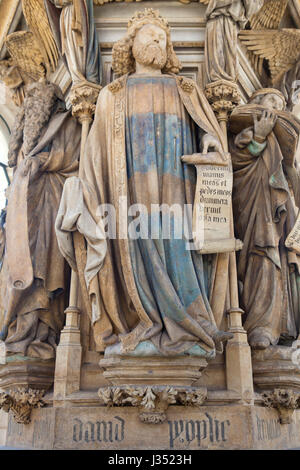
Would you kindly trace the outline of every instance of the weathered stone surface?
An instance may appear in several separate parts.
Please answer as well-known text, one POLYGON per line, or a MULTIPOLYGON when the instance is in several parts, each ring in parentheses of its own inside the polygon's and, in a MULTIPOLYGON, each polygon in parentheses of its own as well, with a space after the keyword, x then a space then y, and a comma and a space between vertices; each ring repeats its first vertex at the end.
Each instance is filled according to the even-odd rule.
MULTIPOLYGON (((222 449, 282 449, 300 447, 300 411, 298 405, 300 386, 300 370, 294 356, 298 351, 292 348, 272 347, 252 354, 248 343, 250 330, 242 322, 242 312, 239 308, 238 285, 234 251, 236 247, 231 212, 231 191, 232 181, 231 166, 225 167, 219 162, 212 162, 213 154, 203 146, 196 150, 206 155, 207 160, 199 162, 197 195, 209 199, 217 186, 226 188, 226 193, 216 195, 227 197, 227 203, 204 200, 204 212, 217 215, 212 225, 205 225, 206 253, 218 253, 201 272, 206 279, 213 271, 206 303, 194 309, 193 321, 202 315, 205 304, 211 306, 211 315, 205 317, 214 327, 214 319, 218 330, 230 331, 233 335, 220 355, 208 361, 191 356, 173 357, 168 355, 151 357, 132 357, 106 355, 101 362, 104 371, 97 365, 104 349, 113 346, 113 334, 120 335, 124 354, 134 351, 133 346, 140 341, 149 326, 142 312, 139 297, 134 289, 135 283, 129 263, 129 253, 124 243, 113 249, 112 270, 102 271, 95 278, 97 287, 93 293, 101 295, 102 303, 98 303, 100 324, 96 325, 88 291, 85 287, 86 247, 83 237, 77 233, 74 238, 75 255, 79 276, 73 271, 70 293, 70 310, 56 350, 54 388, 42 398, 42 390, 51 387, 53 380, 54 362, 31 361, 23 357, 11 364, 5 356, 0 370, 0 383, 6 390, 1 394, 0 427, 0 445, 39 449, 109 449, 115 451, 123 449, 166 449, 175 450, 222 449), (133 330, 139 319, 143 320, 141 329, 133 330), (105 342, 111 326, 112 338, 105 342), (124 340, 124 333, 133 334, 124 340), (217 167, 202 166, 219 163, 217 167), (214 245, 207 247, 211 237, 214 245), (82 303, 77 296, 82 293, 82 303)), ((237 32, 250 18, 250 26, 259 25, 262 18, 259 14, 251 18, 251 14, 262 4, 262 0, 234 0, 221 10, 219 16, 211 16, 223 0, 211 0, 207 11, 210 21, 205 30, 204 6, 195 1, 188 7, 189 0, 179 0, 185 3, 163 1, 155 3, 169 19, 177 39, 185 42, 173 44, 184 66, 176 80, 181 102, 197 125, 201 116, 205 133, 208 122, 212 123, 214 111, 221 128, 216 123, 212 126, 227 153, 226 129, 228 116, 238 103, 241 95, 245 101, 260 84, 244 53, 238 70, 237 32), (196 97, 197 82, 203 88, 202 69, 204 38, 206 32, 206 63, 211 81, 205 89, 211 109, 202 96, 200 108, 196 97), (233 35, 230 43, 222 30, 224 24, 233 35), (190 32, 187 38, 178 36, 178 29, 190 32), (192 112, 191 101, 197 103, 197 113, 192 112), (192 46, 191 40, 197 40, 197 46, 192 46), (218 46, 213 42, 218 37, 218 46)), ((96 187, 102 193, 99 201, 108 196, 108 202, 116 201, 118 195, 128 195, 124 139, 125 133, 124 116, 126 81, 123 77, 110 83, 113 76, 111 68, 111 44, 102 48, 105 81, 101 85, 110 84, 106 90, 109 97, 107 106, 99 106, 101 116, 111 116, 115 119, 95 122, 95 148, 105 147, 105 132, 115 136, 115 145, 110 152, 110 143, 99 159, 99 163, 112 162, 112 168, 95 174, 96 187)), ((90 158, 83 152, 99 86, 88 88, 85 80, 71 90, 70 100, 73 113, 82 122, 81 147, 81 162, 90 158)), ((98 8, 96 25, 102 41, 117 41, 125 26, 126 18, 138 10, 134 3, 119 2, 117 18, 108 5, 98 8)), ((272 320, 279 319, 280 289, 270 287, 269 276, 262 276, 268 286, 266 290, 254 271, 249 281, 249 289, 263 302, 276 292, 275 310, 272 314, 272 320)), ((170 192, 170 203, 176 202, 177 180, 170 181, 169 174, 158 187, 158 193, 170 192)), ((163 330, 167 330, 173 343, 172 328, 165 322, 165 312, 170 310, 174 317, 173 292, 166 308, 160 309, 163 330)), ((121 55, 114 57, 129 72, 134 72, 132 56, 124 60, 124 43, 119 41, 121 55)), ((147 186, 142 178, 140 185, 144 203, 153 202, 152 178, 147 186)), ((154 72, 148 64, 136 62, 135 74, 142 75, 154 72)), ((248 228, 254 216, 252 207, 248 218, 244 212, 235 217, 235 226, 244 216, 248 228)), ((297 338, 298 332, 299 305, 293 302, 296 330, 291 337, 297 338)), ((61 27, 71 25, 65 13, 74 9, 71 4, 63 10, 61 27)), ((243 183, 237 194, 243 194, 248 205, 251 193, 256 194, 253 190, 246 191, 243 183)), ((191 328, 178 322, 177 329, 183 327, 178 337, 185 339, 191 328)), ((281 8, 272 12, 272 19, 283 14, 288 0, 282 0, 281 8)), ((217 342, 218 334, 204 322, 209 337, 217 342)), ((67 81, 66 73, 61 69, 52 79, 67 81)), ((173 170, 179 169, 181 155, 174 153, 173 170)), ((288 140, 278 136, 279 146, 291 149, 288 140)), ((163 282, 158 282, 153 290, 160 295, 164 292, 163 282)), ((174 61, 172 70, 167 68, 162 71, 176 73, 179 62, 174 61)), ((9 233, 12 254, 19 254, 9 233)), ((264 217, 259 227, 265 234, 267 225, 264 217)), ((182 288, 191 271, 187 270, 180 283, 182 288)), ((282 308, 282 320, 289 316, 289 309, 282 308)), ((17 256, 16 269, 26 267, 18 261, 23 257, 17 256)), ((144 21, 143 14, 138 13, 134 21, 144 21)), ((66 40, 69 54, 72 39, 69 35, 66 40)), ((279 38, 281 31, 264 35, 279 38)), ((292 160, 296 153, 293 149, 286 152, 292 160)), ((0 19, 0 46, 4 30, 0 19)), ((141 107, 146 99, 148 92, 141 95, 141 107)), ((160 106, 162 94, 153 97, 160 106)), ((105 4, 107 0, 94 0, 94 4, 105 4)), ((167 139, 173 140, 172 130, 167 132, 167 139)), ((21 278, 17 276, 15 287, 20 287, 21 278)), ((83 49, 75 47, 74 53, 80 55, 83 49)), ((24 0, 23 4, 33 5, 33 0, 24 0)), ((70 70, 73 80, 76 74, 79 70, 70 70)), ((147 1, 144 6, 152 8, 153 2, 147 1)), ((15 234, 23 239, 23 233, 17 230, 15 234)), ((259 169, 253 177, 262 177, 259 169)), ((168 28, 163 27, 160 34, 164 31, 169 35, 168 28)), ((291 183, 285 166, 287 182, 291 183)), ((295 80, 300 73, 295 69, 295 80)), ((187 156, 192 159, 199 153, 187 156)), ((61 2, 50 0, 53 5, 61 2)), ((248 237, 241 237, 246 244, 248 237)), ((145 266, 152 264, 152 257, 145 266)), ((292 186, 296 202, 297 194, 292 186)), ((197 165, 196 161, 185 161, 197 165)), ((266 6, 274 2, 264 2, 266 6)))
POLYGON ((115 357, 101 359, 99 364, 105 371, 103 374, 106 379, 114 385, 134 384, 169 385, 185 385, 190 386, 201 377, 201 372, 207 365, 206 359, 188 356, 170 357, 169 358, 158 356, 159 357, 136 358, 119 356, 115 357))
POLYGON ((299 447, 300 411, 295 411, 292 424, 281 424, 276 410, 254 406, 230 405, 232 406, 203 406, 199 408, 172 407, 169 412, 168 420, 160 425, 143 424, 139 419, 137 410, 133 408, 78 407, 58 408, 45 408, 32 411, 32 422, 28 425, 17 424, 10 417, 7 430, 6 445, 24 447, 47 449, 78 449, 83 450, 92 449, 96 450, 107 449, 113 450, 130 449, 155 449, 186 450, 209 449, 285 449, 299 447))
POLYGON ((261 390, 272 390, 276 388, 285 389, 291 389, 296 391, 300 391, 300 368, 296 361, 293 362, 293 356, 297 350, 290 347, 280 346, 271 346, 265 350, 258 351, 252 351, 253 375, 254 384, 261 390))
POLYGON ((16 389, 20 387, 27 387, 35 389, 48 390, 53 385, 54 377, 54 369, 55 365, 54 360, 42 360, 30 358, 25 358, 17 355, 6 358, 6 363, 0 366, 0 386, 2 390, 16 389))

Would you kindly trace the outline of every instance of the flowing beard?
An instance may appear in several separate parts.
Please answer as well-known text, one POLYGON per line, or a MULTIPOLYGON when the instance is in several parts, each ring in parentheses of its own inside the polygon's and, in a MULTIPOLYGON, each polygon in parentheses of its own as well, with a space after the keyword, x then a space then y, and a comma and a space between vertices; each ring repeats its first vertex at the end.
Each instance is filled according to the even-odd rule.
POLYGON ((56 97, 54 92, 48 88, 48 90, 41 90, 37 89, 35 93, 25 98, 24 109, 25 107, 25 121, 23 135, 23 146, 24 154, 28 155, 35 146, 36 146, 44 128, 49 121, 56 101, 56 97))
POLYGON ((135 59, 138 63, 145 65, 152 65, 154 68, 162 70, 165 65, 167 61, 167 54, 166 50, 162 49, 159 45, 151 43, 143 45, 135 41, 132 48, 132 52, 135 59))

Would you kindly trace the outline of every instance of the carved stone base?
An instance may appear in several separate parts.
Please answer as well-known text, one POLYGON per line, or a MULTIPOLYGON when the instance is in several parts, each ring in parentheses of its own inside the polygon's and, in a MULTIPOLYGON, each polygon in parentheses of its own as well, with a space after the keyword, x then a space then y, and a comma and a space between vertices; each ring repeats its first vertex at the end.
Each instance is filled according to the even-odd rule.
POLYGON ((98 394, 102 401, 108 406, 120 406, 129 405, 139 408, 139 419, 143 422, 149 424, 162 424, 166 419, 166 411, 170 405, 201 406, 207 398, 207 389, 203 388, 156 386, 128 386, 123 387, 108 387, 99 389, 98 394))
POLYGON ((46 391, 42 390, 31 389, 26 387, 22 387, 16 390, 12 390, 7 393, 3 392, 0 392, 0 408, 7 413, 11 411, 14 419, 16 423, 23 424, 29 424, 31 421, 31 413, 33 408, 39 408, 45 405, 42 399, 42 397, 46 391))
POLYGON ((300 392, 300 367, 297 362, 297 349, 295 348, 283 346, 271 346, 264 350, 258 350, 252 351, 253 377, 255 386, 262 390, 287 389, 300 392))
POLYGON ((54 360, 41 360, 32 358, 28 358, 17 355, 15 356, 10 356, 6 357, 6 363, 1 365, 0 366, 0 388, 3 390, 16 390, 21 387, 25 388, 29 388, 37 390, 48 390, 53 385, 54 377, 54 371, 55 365, 54 360))
POLYGON ((224 80, 220 80, 215 82, 210 83, 206 86, 205 91, 206 96, 214 111, 217 115, 218 119, 226 121, 228 116, 233 110, 240 102, 240 95, 238 87, 235 83, 224 80))
POLYGON ((190 386, 201 377, 201 372, 208 364, 206 360, 202 358, 189 356, 169 357, 154 356, 150 357, 139 357, 139 358, 124 356, 118 356, 101 359, 99 363, 100 367, 104 369, 104 377, 113 385, 167 385, 190 386))
POLYGON ((20 355, 8 356, 2 355, 2 365, 0 365, 0 408, 6 412, 11 412, 15 421, 22 424, 29 424, 31 420, 31 413, 33 408, 38 408, 44 405, 42 397, 49 388, 53 385, 54 377, 54 369, 55 365, 54 360, 42 360, 26 357, 20 355))
MULTIPOLYGON (((31 423, 25 425, 16 423, 10 412, 7 424, 7 415, 0 412, 0 428, 2 432, 2 445, 27 449, 72 450, 108 450, 114 453, 123 450, 157 450, 182 451, 186 452, 204 450, 277 450, 296 449, 300 447, 300 409, 294 410, 293 421, 288 424, 280 424, 277 409, 261 406, 245 404, 223 404, 219 406, 203 404, 199 407, 193 406, 171 405, 168 409, 168 419, 159 425, 149 425, 142 421, 137 407, 129 406, 110 407, 101 405, 100 400, 91 402, 96 393, 84 391, 77 395, 76 403, 69 403, 69 406, 53 408, 48 399, 45 407, 34 409, 31 416, 31 423)), ((152 458, 147 467, 140 465, 140 468, 151 468, 152 458)))
POLYGON ((115 356, 102 359, 99 364, 104 370, 103 376, 115 387, 99 388, 98 395, 107 406, 134 406, 139 408, 139 417, 142 422, 154 424, 163 423, 166 419, 166 412, 169 404, 200 405, 205 401, 207 394, 207 389, 195 388, 190 386, 201 377, 201 372, 207 365, 207 361, 202 358, 189 356, 171 357, 152 356, 146 357, 115 356))
POLYGON ((270 408, 274 408, 278 411, 281 424, 289 424, 293 422, 293 418, 294 412, 300 405, 300 393, 292 390, 282 389, 276 389, 272 391, 263 392, 262 397, 264 405, 270 408))

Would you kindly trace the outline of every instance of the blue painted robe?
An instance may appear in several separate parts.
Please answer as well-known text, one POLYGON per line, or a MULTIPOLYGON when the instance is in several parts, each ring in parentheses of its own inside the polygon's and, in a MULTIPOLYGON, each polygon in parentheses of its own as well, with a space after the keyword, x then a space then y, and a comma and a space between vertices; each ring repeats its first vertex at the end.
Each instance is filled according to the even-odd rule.
MULTIPOLYGON (((82 164, 82 185, 85 205, 96 222, 99 204, 112 204, 116 211, 117 237, 107 239, 107 253, 104 261, 98 264, 91 258, 86 274, 88 290, 93 306, 94 335, 99 351, 120 341, 124 353, 131 351, 142 342, 150 341, 159 353, 165 355, 176 355, 193 352, 210 357, 216 353, 213 337, 217 329, 209 301, 213 286, 216 256, 202 256, 188 249, 184 238, 178 238, 178 232, 168 240, 162 232, 162 217, 157 216, 159 204, 176 205, 183 210, 185 204, 193 204, 196 179, 195 167, 181 163, 181 156, 199 151, 199 139, 205 133, 210 133, 222 142, 222 133, 213 112, 202 92, 195 86, 184 91, 179 77, 165 75, 153 77, 132 75, 125 76, 103 89, 99 96, 94 122, 89 135, 82 164), (121 214, 118 202, 121 197, 127 199, 129 214, 126 221, 126 212, 121 214), (129 238, 118 237, 121 224, 129 229, 129 238), (140 236, 132 237, 131 229, 136 226, 139 231, 143 227, 140 236), (156 235, 147 237, 144 231, 151 228, 156 235), (157 207, 151 213, 151 204, 157 207), (134 209, 141 209, 141 214, 137 213, 134 209)), ((171 228, 177 220, 173 215, 171 219, 171 228)))
MULTIPOLYGON (((151 210, 151 204, 171 206, 175 203, 184 215, 184 205, 193 203, 196 180, 196 167, 181 163, 181 156, 198 152, 198 130, 194 124, 180 101, 174 76, 146 77, 130 76, 127 82, 126 151, 127 170, 130 198, 130 204, 143 204, 147 209, 149 215, 140 216, 143 229, 138 239, 129 241, 131 259, 135 280, 143 307, 154 323, 161 324, 162 330, 151 339, 157 348, 167 353, 176 351, 182 353, 198 342, 198 336, 212 330, 212 316, 208 300, 210 284, 211 256, 204 257, 188 249, 187 241, 184 237, 176 239, 174 227, 176 215, 171 213, 170 239, 162 237, 168 235, 162 228, 162 215, 158 216, 157 208, 151 210), (151 232, 156 235, 156 239, 150 239, 151 232), (147 227, 149 238, 142 239, 147 236, 147 227)), ((180 228, 180 219, 176 218, 180 228)), ((132 220, 129 216, 129 225, 132 220)))

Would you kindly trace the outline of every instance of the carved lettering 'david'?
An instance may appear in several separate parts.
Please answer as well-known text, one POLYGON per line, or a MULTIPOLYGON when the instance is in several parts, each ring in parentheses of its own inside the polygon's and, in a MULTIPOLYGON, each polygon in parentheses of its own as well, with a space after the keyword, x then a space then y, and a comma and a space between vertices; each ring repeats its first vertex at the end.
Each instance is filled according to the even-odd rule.
POLYGON ((74 419, 73 424, 73 436, 72 438, 73 442, 84 442, 86 443, 101 442, 105 443, 122 442, 124 439, 125 421, 121 418, 115 415, 114 419, 115 421, 111 420, 107 421, 103 420, 94 422, 90 421, 84 422, 77 418, 74 419))

